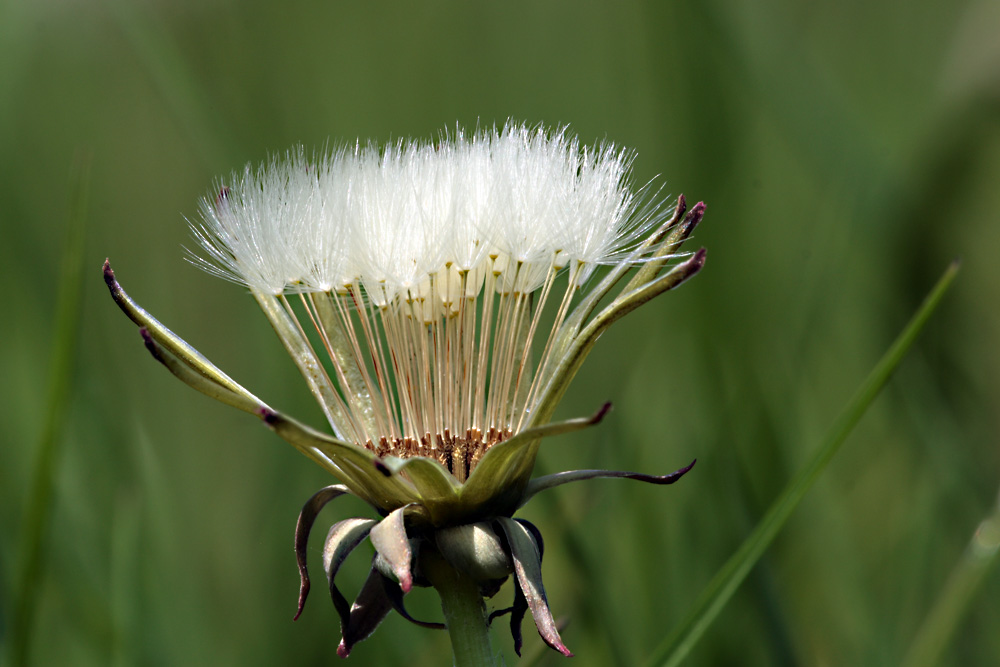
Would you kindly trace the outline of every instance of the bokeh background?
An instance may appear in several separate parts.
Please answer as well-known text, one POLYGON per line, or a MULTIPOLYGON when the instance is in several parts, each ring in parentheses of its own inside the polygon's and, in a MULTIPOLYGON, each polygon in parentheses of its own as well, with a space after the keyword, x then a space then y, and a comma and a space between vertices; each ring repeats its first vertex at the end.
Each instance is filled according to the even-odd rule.
MULTIPOLYGON (((0 266, 6 288, 0 326, 0 638, 10 650, 35 470, 52 468, 43 519, 27 663, 42 665, 316 665, 332 663, 339 635, 335 612, 319 586, 300 621, 292 623, 298 584, 290 537, 301 503, 330 479, 252 419, 194 393, 149 359, 135 330, 111 302, 98 270, 107 256, 137 301, 266 401, 320 427, 322 416, 251 297, 186 263, 187 223, 215 178, 292 146, 433 136, 448 128, 518 121, 567 124, 587 142, 608 140, 637 149, 634 177, 641 184, 658 175, 669 192, 708 202, 708 214, 692 243, 708 247, 708 265, 697 279, 629 316, 602 339, 559 410, 562 418, 588 413, 607 399, 617 407, 600 428, 553 441, 543 449, 540 471, 592 467, 668 472, 698 457, 695 470, 677 486, 659 488, 610 480, 569 487, 536 499, 524 512, 547 536, 545 575, 551 608, 569 623, 563 636, 584 665, 636 665, 649 656, 816 446, 835 416, 949 261, 963 258, 960 279, 908 359, 767 554, 691 655, 692 665, 897 664, 910 648, 983 519, 996 508, 1000 467, 1000 5, 993 0, 937 0, 818 3, 722 0, 587 2, 282 2, 222 0, 5 0, 0 6, 0 266), (88 173, 82 302, 63 420, 49 409, 60 268, 79 175, 88 173)), ((1000 575, 975 581, 967 603, 955 611, 945 664, 1000 664, 1000 575)), ((350 659, 353 665, 447 665, 447 637, 391 617, 350 659)), ((351 594, 359 586, 368 559, 360 553, 341 577, 351 594)), ((436 599, 426 591, 413 594, 413 613, 436 619, 436 599)), ((364 511, 346 501, 329 508, 326 521, 364 511)), ((501 623, 493 642, 514 665, 509 636, 501 623)), ((529 655, 542 645, 527 620, 524 627, 529 655)))

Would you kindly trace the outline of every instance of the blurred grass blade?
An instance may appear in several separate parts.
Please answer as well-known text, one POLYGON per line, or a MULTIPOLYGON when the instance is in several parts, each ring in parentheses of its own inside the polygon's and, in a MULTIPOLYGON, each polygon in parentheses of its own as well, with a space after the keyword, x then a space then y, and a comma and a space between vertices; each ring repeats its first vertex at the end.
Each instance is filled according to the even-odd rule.
POLYGON ((225 157, 232 154, 231 148, 234 144, 229 127, 221 122, 206 88, 199 79, 193 66, 185 60, 185 53, 170 34, 167 20, 155 14, 157 6, 149 3, 138 3, 127 0, 113 0, 104 4, 110 16, 119 26, 132 49, 136 59, 147 71, 163 102, 189 137, 190 145, 208 165, 228 162, 225 157))
POLYGON ((929 667, 943 663, 941 658, 956 628, 963 618, 983 583, 1000 562, 1000 497, 994 511, 979 524, 966 550, 952 572, 938 599, 921 626, 903 664, 907 667, 929 667))
POLYGON ((36 449, 37 459, 27 498, 21 531, 19 559, 9 633, 8 664, 12 667, 29 663, 28 652, 30 646, 37 594, 41 583, 46 551, 44 545, 53 499, 53 482, 59 458, 62 430, 68 409, 77 352, 83 297, 83 262, 85 246, 87 201, 89 193, 89 158, 78 158, 71 171, 71 208, 66 227, 49 371, 45 419, 36 449))
POLYGON ((655 650, 648 664, 674 666, 680 664, 717 616, 773 540, 806 493, 815 482, 891 376, 940 302, 952 283, 959 269, 959 261, 954 261, 947 269, 905 328, 875 367, 839 416, 811 460, 791 481, 742 545, 717 573, 696 601, 690 613, 655 650))

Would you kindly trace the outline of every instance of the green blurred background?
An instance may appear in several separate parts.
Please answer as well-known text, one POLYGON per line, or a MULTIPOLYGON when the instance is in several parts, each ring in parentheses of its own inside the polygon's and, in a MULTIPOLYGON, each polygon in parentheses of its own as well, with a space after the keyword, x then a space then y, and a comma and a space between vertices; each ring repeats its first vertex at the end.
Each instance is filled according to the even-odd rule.
MULTIPOLYGON (((668 472, 698 457, 695 470, 677 486, 660 488, 609 480, 568 487, 539 498, 524 512, 546 535, 545 581, 554 613, 570 622, 563 636, 583 665, 634 665, 649 655, 807 457, 844 403, 952 257, 965 260, 957 285, 872 411, 692 655, 692 665, 897 664, 911 645, 978 525, 997 503, 1000 467, 1000 5, 994 0, 814 3, 767 1, 412 3, 238 2, 234 0, 6 0, 0 4, 0 261, 8 302, 0 324, 0 601, 0 637, 9 644, 27 500, 46 421, 59 273, 77 164, 90 164, 82 312, 65 421, 57 431, 29 662, 41 665, 332 664, 340 629, 321 585, 298 622, 292 623, 298 582, 291 545, 294 522, 303 501, 331 479, 247 416, 206 399, 179 383, 148 357, 134 328, 113 305, 98 271, 106 256, 133 297, 263 399, 320 427, 322 417, 266 321, 243 290, 208 276, 184 261, 187 223, 215 177, 296 145, 436 136, 443 128, 518 120, 569 125, 585 142, 608 140, 637 149, 636 182, 660 175, 669 192, 708 202, 708 214, 693 243, 709 247, 707 268, 696 280, 628 317, 601 340, 559 411, 563 417, 587 414, 607 399, 617 407, 600 428, 548 443, 539 470, 591 467, 668 472)), ((995 572, 979 585, 945 653, 945 664, 1000 665, 1000 579, 995 572)), ((347 664, 447 665, 447 637, 391 617, 347 664)), ((350 595, 359 587, 368 559, 359 553, 342 577, 350 595)), ((439 618, 434 595, 422 590, 410 603, 416 615, 439 618)), ((346 501, 328 509, 327 521, 364 512, 346 501)), ((502 623, 493 643, 515 662, 502 623)), ((541 645, 528 620, 524 625, 527 653, 541 645)))

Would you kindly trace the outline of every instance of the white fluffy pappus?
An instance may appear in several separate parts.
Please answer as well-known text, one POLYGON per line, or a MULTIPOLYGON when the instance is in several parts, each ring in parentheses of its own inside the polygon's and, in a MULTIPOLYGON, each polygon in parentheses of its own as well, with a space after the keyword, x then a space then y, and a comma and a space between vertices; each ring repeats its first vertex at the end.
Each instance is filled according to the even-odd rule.
POLYGON ((671 211, 645 198, 647 187, 634 192, 628 181, 632 153, 609 144, 586 147, 563 128, 555 131, 509 123, 502 129, 483 130, 467 136, 461 129, 434 142, 406 141, 381 147, 359 145, 309 157, 301 147, 261 166, 234 173, 201 202, 201 224, 191 225, 204 252, 193 260, 210 272, 266 294, 338 290, 356 281, 364 286, 368 297, 381 304, 415 289, 451 266, 474 274, 499 269, 498 289, 537 290, 551 267, 576 266, 574 282, 581 285, 596 266, 643 259, 630 254, 639 240, 671 211))
POLYGON ((650 260, 662 267, 674 245, 667 237, 674 211, 648 186, 633 190, 629 181, 632 153, 607 143, 587 147, 563 128, 554 130, 511 123, 500 129, 446 133, 435 142, 401 141, 382 147, 358 144, 311 156, 300 147, 259 167, 232 174, 201 202, 202 223, 192 226, 204 252, 193 261, 214 274, 248 286, 311 386, 337 436, 386 455, 436 457, 462 481, 486 450, 521 430, 548 392, 556 366, 582 323, 571 316, 571 303, 582 304, 581 318, 593 310, 602 294, 577 296, 597 266, 614 264, 618 280, 627 268, 650 260), (554 321, 546 336, 540 322, 549 298, 554 302, 554 321), (569 273, 563 296, 554 295, 557 275, 569 273), (532 350, 535 337, 543 341, 537 361, 532 350), (309 322, 316 335, 305 334, 309 322))

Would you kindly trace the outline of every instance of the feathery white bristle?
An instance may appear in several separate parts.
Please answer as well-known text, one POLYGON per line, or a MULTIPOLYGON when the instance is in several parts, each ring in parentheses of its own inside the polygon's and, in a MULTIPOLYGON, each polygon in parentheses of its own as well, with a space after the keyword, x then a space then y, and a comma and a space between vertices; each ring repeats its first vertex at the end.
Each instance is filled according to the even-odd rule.
POLYGON ((587 148, 563 129, 551 132, 541 128, 509 123, 505 128, 443 136, 438 144, 415 141, 400 142, 381 148, 371 145, 338 150, 310 159, 301 148, 261 166, 235 173, 201 204, 202 223, 193 229, 206 254, 195 261, 210 271, 268 294, 334 290, 359 281, 376 303, 402 296, 452 264, 463 271, 502 270, 498 289, 532 290, 540 285, 549 268, 580 264, 577 280, 582 282, 595 266, 622 261, 645 232, 663 218, 658 206, 643 208, 627 183, 632 154, 607 143, 587 148), (520 276, 514 285, 513 269, 520 264, 520 276), (487 268, 491 256, 502 258, 487 268))

